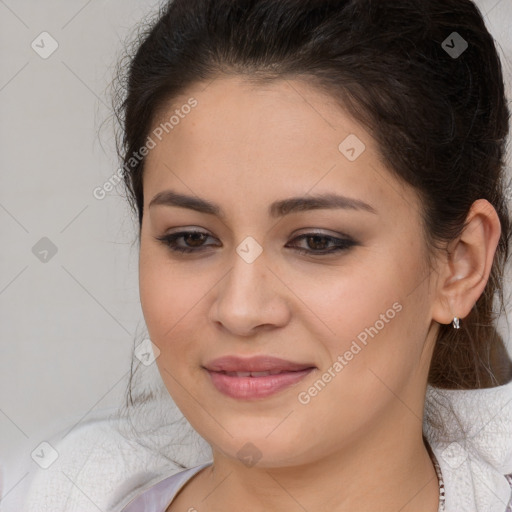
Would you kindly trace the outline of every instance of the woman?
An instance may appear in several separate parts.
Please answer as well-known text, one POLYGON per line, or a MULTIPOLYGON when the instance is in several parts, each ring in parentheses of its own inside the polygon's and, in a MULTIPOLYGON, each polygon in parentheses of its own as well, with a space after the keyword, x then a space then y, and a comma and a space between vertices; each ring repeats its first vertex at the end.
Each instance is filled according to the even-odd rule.
POLYGON ((470 0, 176 0, 168 4, 142 40, 127 70, 127 91, 118 113, 123 125, 122 155, 126 183, 140 226, 140 292, 143 311, 161 377, 169 393, 191 425, 211 445, 213 462, 183 470, 132 496, 123 511, 299 510, 437 512, 505 511, 511 495, 506 475, 512 472, 511 423, 512 365, 495 321, 503 309, 503 285, 511 231, 503 160, 509 120, 500 62, 480 12, 470 0), (470 446, 484 431, 490 461, 470 446))

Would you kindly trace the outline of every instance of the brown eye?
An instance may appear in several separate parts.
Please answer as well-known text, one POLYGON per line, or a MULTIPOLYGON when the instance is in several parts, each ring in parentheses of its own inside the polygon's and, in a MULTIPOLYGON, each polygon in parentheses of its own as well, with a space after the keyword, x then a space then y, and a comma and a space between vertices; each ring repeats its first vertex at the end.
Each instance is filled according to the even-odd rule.
POLYGON ((300 240, 305 240, 307 243, 308 249, 300 248, 296 249, 302 254, 311 254, 315 255, 330 254, 350 249, 350 248, 358 244, 355 241, 349 238, 343 238, 343 239, 319 233, 307 233, 295 238, 295 241, 300 240))
POLYGON ((157 240, 161 242, 173 251, 181 253, 189 253, 204 251, 203 247, 209 247, 204 245, 204 241, 209 237, 208 233, 197 231, 185 231, 171 234, 160 237, 156 237, 157 240), (180 238, 185 242, 185 246, 179 245, 176 243, 180 238))

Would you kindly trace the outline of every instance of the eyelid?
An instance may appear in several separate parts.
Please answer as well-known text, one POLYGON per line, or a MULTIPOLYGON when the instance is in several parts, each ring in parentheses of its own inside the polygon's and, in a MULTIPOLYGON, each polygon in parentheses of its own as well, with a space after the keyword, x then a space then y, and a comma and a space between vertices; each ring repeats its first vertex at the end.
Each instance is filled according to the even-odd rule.
MULTIPOLYGON (((352 236, 342 232, 335 232, 328 230, 322 230, 321 228, 305 227, 293 232, 286 238, 292 240, 303 235, 312 235, 328 237, 335 239, 338 238, 355 241, 352 236)), ((203 228, 183 226, 165 233, 164 236, 196 233, 205 235, 214 238, 218 238, 213 235, 203 228)))
POLYGON ((300 236, 303 234, 309 234, 328 237, 337 238, 343 237, 349 239, 353 238, 349 234, 341 232, 337 232, 329 230, 324 230, 320 228, 310 228, 306 227, 294 232, 289 236, 293 237, 300 236))

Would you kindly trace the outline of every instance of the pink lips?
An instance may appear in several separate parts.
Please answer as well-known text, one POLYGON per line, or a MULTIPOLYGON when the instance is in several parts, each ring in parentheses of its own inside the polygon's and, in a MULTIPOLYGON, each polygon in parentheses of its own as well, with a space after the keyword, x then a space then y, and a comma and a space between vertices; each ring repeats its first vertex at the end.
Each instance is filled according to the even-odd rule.
POLYGON ((241 358, 234 356, 226 356, 212 361, 205 365, 214 386, 222 393, 235 399, 255 399, 267 397, 300 381, 315 368, 313 364, 302 364, 268 356, 258 356, 250 358, 241 358))

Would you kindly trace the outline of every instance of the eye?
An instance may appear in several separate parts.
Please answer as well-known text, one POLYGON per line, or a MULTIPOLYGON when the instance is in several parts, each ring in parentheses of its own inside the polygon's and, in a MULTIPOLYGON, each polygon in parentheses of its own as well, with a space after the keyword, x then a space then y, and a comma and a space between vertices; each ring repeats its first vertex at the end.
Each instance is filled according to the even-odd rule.
POLYGON ((197 231, 184 231, 166 235, 155 238, 168 247, 172 251, 180 253, 191 253, 203 251, 202 246, 203 248, 202 242, 209 237, 208 233, 197 231), (176 244, 179 239, 183 239, 187 243, 191 243, 191 246, 181 246, 176 244))
POLYGON ((347 250, 356 245, 357 245, 357 242, 349 237, 339 238, 319 233, 306 233, 294 239, 295 240, 305 240, 308 246, 314 248, 314 250, 310 250, 302 248, 298 248, 297 250, 300 254, 311 255, 324 255, 336 253, 347 250), (327 249, 328 244, 333 244, 330 249, 327 249))
MULTIPOLYGON (((326 255, 348 250, 358 243, 349 237, 339 238, 320 233, 307 233, 295 238, 294 241, 306 240, 308 246, 313 249, 295 248, 299 254, 310 255, 326 255)), ((196 253, 203 252, 206 247, 212 246, 212 244, 206 245, 203 243, 209 238, 213 238, 208 233, 200 231, 183 231, 154 238, 162 243, 172 251, 178 253, 196 253), (177 243, 181 239, 186 245, 184 246, 177 243)), ((287 247, 294 247, 294 245, 287 245, 287 247)))

